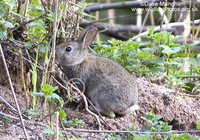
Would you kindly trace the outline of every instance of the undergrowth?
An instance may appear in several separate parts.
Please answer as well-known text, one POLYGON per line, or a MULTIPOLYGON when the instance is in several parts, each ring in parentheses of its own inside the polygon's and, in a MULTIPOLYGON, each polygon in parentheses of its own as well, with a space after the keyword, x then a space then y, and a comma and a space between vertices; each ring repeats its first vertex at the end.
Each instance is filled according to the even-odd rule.
MULTIPOLYGON (((66 114, 63 109, 64 103, 63 99, 58 95, 56 93, 57 87, 52 86, 50 80, 50 69, 52 57, 52 52, 51 48, 53 32, 54 14, 54 10, 51 5, 55 5, 52 3, 44 7, 36 0, 31 1, 27 7, 22 3, 18 4, 16 0, 0 0, 0 41, 9 40, 15 41, 18 40, 23 41, 25 49, 30 50, 35 50, 36 57, 33 62, 32 73, 32 92, 29 93, 32 97, 32 107, 23 111, 34 119, 41 118, 40 121, 45 120, 50 127, 50 129, 43 130, 42 134, 51 136, 54 140, 56 133, 55 129, 53 126, 54 122, 53 117, 57 111, 58 112, 62 123, 68 128, 79 128, 85 125, 83 121, 78 119, 66 120, 66 114), (37 88, 38 80, 38 68, 38 57, 42 58, 43 72, 42 81, 39 88, 37 88), (40 100, 37 99, 43 99, 45 105, 41 107, 36 106, 40 100), (20 32, 26 37, 16 36, 16 31, 20 32), (57 107, 53 109, 53 103, 57 103, 57 107), (26 22, 28 17, 30 18, 31 22, 26 22), (18 28, 19 26, 25 24, 23 28, 18 28), (46 109, 48 113, 45 114, 46 109)), ((165 73, 167 73, 166 77, 167 85, 172 85, 176 87, 182 87, 194 93, 199 90, 198 84, 198 80, 189 81, 179 78, 181 76, 200 75, 200 59, 198 50, 194 50, 194 46, 200 43, 200 41, 194 41, 194 43, 179 44, 174 42, 182 36, 174 36, 169 32, 159 32, 155 33, 151 27, 146 35, 134 37, 128 41, 111 41, 106 45, 101 44, 99 41, 94 48, 98 56, 106 57, 112 59, 120 64, 130 72, 140 76, 158 77, 165 73), (137 42, 133 41, 139 37, 148 43, 137 42)), ((145 114, 145 116, 140 118, 148 124, 143 126, 143 130, 147 134, 138 134, 134 133, 130 134, 120 134, 112 133, 108 135, 109 138, 114 139, 126 139, 145 140, 154 139, 158 140, 163 139, 167 140, 172 139, 180 140, 185 139, 198 139, 188 134, 171 134, 172 126, 168 125, 168 123, 161 120, 163 116, 151 114, 150 112, 145 114), (169 132, 169 133, 152 134, 149 132, 169 132)), ((57 36, 61 38, 68 37, 75 37, 78 33, 76 29, 83 16, 91 16, 83 12, 84 4, 80 3, 76 5, 67 3, 66 1, 61 1, 59 7, 60 11, 70 11, 72 14, 59 13, 57 19, 58 27, 63 27, 57 29, 57 36)), ((63 136, 63 130, 59 129, 59 137, 65 139, 63 136)), ((4 125, 9 122, 8 118, 4 117, 3 120, 4 125)), ((133 125, 127 130, 136 131, 133 125)), ((69 140, 76 140, 81 139, 74 136, 69 140)), ((200 129, 200 121, 197 126, 197 129, 200 129)))
POLYGON ((199 51, 194 49, 196 45, 200 44, 200 41, 195 40, 192 44, 188 43, 184 44, 181 44, 174 42, 178 39, 182 38, 182 36, 175 36, 170 33, 172 32, 166 32, 166 31, 154 33, 153 28, 150 28, 147 34, 139 36, 134 37, 128 41, 121 41, 119 40, 115 41, 111 41, 107 44, 101 44, 101 42, 98 42, 94 49, 97 53, 98 56, 105 57, 109 58, 117 62, 127 69, 129 72, 134 73, 139 76, 159 77, 164 73, 166 73, 165 79, 166 81, 166 86, 174 86, 175 88, 180 87, 184 88, 192 92, 195 87, 199 90, 198 83, 199 79, 198 75, 200 74, 200 60, 199 51), (132 41, 137 38, 140 37, 146 41, 146 43, 132 41), (184 79, 184 76, 197 76, 196 80, 194 77, 191 81, 184 79))
MULTIPOLYGON (((162 121, 162 116, 160 115, 156 115, 149 112, 150 113, 146 113, 145 116, 144 116, 140 118, 146 122, 146 125, 143 126, 143 132, 147 132, 144 134, 138 134, 134 133, 130 134, 120 134, 112 133, 108 136, 113 140, 134 140, 173 140, 198 140, 199 138, 186 133, 178 134, 171 133, 170 131, 172 131, 172 126, 167 123, 162 121), (150 133, 152 132, 158 132, 156 133, 150 133), (167 133, 161 133, 163 132, 169 132, 167 133)), ((131 131, 135 131, 137 130, 133 126, 128 129, 131 133, 131 131)), ((198 126, 197 127, 198 129, 198 126)))

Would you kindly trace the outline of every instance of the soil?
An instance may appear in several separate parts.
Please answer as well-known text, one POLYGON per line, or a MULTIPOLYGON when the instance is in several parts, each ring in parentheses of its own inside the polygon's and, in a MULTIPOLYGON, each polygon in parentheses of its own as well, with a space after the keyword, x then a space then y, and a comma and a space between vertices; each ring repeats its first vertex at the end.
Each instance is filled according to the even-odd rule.
MULTIPOLYGON (((174 88, 170 88, 163 85, 159 85, 151 82, 145 77, 134 77, 137 83, 139 90, 140 95, 139 98, 139 103, 140 109, 131 114, 113 119, 103 117, 103 120, 114 130, 126 130, 133 125, 138 131, 142 131, 142 126, 147 123, 140 118, 147 112, 151 112, 163 116, 162 121, 168 122, 169 124, 173 126, 173 130, 196 130, 196 126, 199 119, 200 121, 200 103, 199 98, 194 98, 189 96, 181 90, 177 91, 176 92, 174 88)), ((20 121, 12 118, 7 119, 4 114, 10 115, 13 117, 18 117, 17 112, 13 111, 10 107, 3 102, 3 99, 16 109, 16 106, 10 87, 7 75, 3 64, 1 54, 0 57, 0 139, 24 139, 25 137, 21 125, 20 121)), ((19 57, 15 54, 8 48, 4 47, 4 51, 10 74, 20 108, 22 111, 26 109, 31 107, 25 95, 21 78, 21 72, 19 60, 19 57)), ((66 120, 70 120, 76 118, 83 120, 85 124, 79 128, 81 129, 94 130, 98 130, 98 125, 97 121, 93 116, 88 113, 81 107, 77 108, 77 104, 73 103, 70 103, 63 107, 66 112, 67 116, 66 120)), ((40 122, 40 125, 25 121, 25 125, 30 139, 51 139, 51 137, 42 134, 43 130, 48 128, 46 121, 40 122)), ((62 137, 69 138, 72 136, 88 139, 109 139, 105 133, 101 134, 72 131, 64 132, 62 137)), ((24 71, 26 78, 29 71, 31 65, 27 62, 23 65, 25 66, 24 71)), ((105 123, 101 120, 103 130, 107 130, 109 129, 105 123)), ((36 121, 40 118, 35 117, 31 117, 31 121, 36 121)), ((42 104, 43 100, 38 100, 42 104)), ((28 120, 28 118, 26 117, 23 119, 28 120)))

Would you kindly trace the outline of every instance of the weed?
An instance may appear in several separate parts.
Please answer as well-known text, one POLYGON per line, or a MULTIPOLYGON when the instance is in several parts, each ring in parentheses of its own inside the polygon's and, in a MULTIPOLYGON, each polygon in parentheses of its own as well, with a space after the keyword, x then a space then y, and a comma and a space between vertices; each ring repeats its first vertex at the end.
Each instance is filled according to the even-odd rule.
MULTIPOLYGON (((162 32, 154 33, 153 28, 150 28, 147 34, 140 36, 142 39, 150 41, 144 43, 138 42, 134 42, 131 40, 125 42, 117 40, 118 41, 109 41, 109 45, 102 45, 101 43, 97 43, 97 46, 94 48, 98 56, 106 57, 112 59, 120 64, 124 67, 130 72, 134 72, 136 75, 149 76, 154 76, 160 77, 165 71, 167 74, 166 79, 167 85, 173 85, 181 87, 189 89, 191 92, 194 86, 186 87, 182 79, 178 78, 178 76, 189 75, 199 75, 200 71, 200 57, 198 57, 198 51, 191 51, 195 45, 200 44, 200 41, 196 41, 192 44, 179 44, 174 42, 183 36, 174 36, 169 32, 165 32, 167 31, 162 32), (181 85, 177 83, 182 83, 181 85)), ((132 39, 135 39, 139 36, 137 36, 132 39)), ((196 86, 197 82, 196 80, 195 84, 196 86)))
POLYGON ((76 118, 71 120, 66 121, 65 119, 64 123, 65 127, 69 128, 70 127, 78 128, 84 125, 85 123, 82 121, 84 120, 80 120, 76 118))

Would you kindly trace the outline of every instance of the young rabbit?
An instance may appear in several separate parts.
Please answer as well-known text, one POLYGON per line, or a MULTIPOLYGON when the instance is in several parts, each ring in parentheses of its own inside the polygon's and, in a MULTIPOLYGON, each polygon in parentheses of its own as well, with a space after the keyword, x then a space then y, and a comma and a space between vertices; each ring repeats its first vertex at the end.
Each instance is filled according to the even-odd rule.
MULTIPOLYGON (((116 115, 122 116, 132 112, 140 107, 136 104, 138 103, 138 90, 135 80, 134 82, 133 76, 122 67, 122 66, 115 62, 106 58, 99 57, 90 55, 88 52, 87 47, 91 45, 97 33, 97 29, 92 26, 89 26, 84 30, 76 40, 70 40, 57 46, 56 49, 56 54, 57 60, 63 69, 65 73, 69 79, 76 78, 80 78, 85 84, 85 94, 90 100, 94 105, 97 110, 103 115, 112 118, 116 117, 116 115)), ((84 88, 79 85, 77 83, 78 88, 84 88)), ((90 107, 91 110, 94 111, 94 108, 90 107)))

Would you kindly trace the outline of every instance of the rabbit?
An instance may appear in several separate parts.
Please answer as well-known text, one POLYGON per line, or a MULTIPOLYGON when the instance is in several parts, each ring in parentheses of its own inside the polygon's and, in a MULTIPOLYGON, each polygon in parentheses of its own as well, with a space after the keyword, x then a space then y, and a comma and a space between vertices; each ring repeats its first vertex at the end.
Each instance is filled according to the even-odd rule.
MULTIPOLYGON (((95 38, 98 31, 95 27, 91 26, 87 26, 82 32, 77 39, 69 40, 57 46, 56 47, 56 57, 57 61, 62 68, 68 79, 79 78, 84 82, 85 86, 85 91, 84 93, 88 99, 92 102, 96 109, 100 114, 110 118, 114 118, 117 116, 123 116, 127 114, 131 113, 135 110, 139 109, 138 102, 138 89, 135 81, 132 75, 127 71, 119 64, 109 59, 101 57, 94 56, 89 54, 87 48, 92 43, 95 38)), ((95 113, 95 109, 90 105, 89 109, 95 113)), ((78 88, 83 88, 81 86, 77 84, 78 88)))

